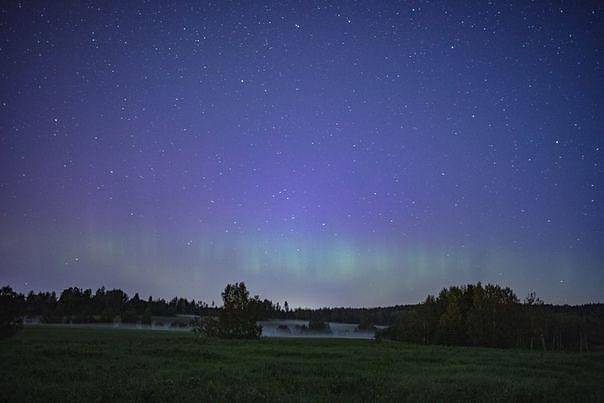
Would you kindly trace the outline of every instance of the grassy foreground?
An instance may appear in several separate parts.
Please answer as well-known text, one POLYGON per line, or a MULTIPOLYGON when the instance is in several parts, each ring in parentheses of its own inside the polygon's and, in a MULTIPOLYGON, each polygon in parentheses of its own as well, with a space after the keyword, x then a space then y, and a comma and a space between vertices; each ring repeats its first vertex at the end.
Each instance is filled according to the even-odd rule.
POLYGON ((604 353, 578 354, 432 346, 417 346, 391 342, 377 343, 365 340, 307 339, 266 339, 254 341, 201 340, 189 333, 125 330, 38 327, 32 325, 13 338, 0 343, 0 401, 266 401, 387 401, 516 400, 595 401, 604 399, 604 353))

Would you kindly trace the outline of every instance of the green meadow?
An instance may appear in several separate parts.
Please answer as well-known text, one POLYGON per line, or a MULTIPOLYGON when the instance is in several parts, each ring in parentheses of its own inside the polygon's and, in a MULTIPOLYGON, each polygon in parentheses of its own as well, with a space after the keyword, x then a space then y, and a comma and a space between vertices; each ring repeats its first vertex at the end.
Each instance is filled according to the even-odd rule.
POLYGON ((298 338, 243 340, 202 339, 189 332, 75 328, 44 326, 27 326, 14 337, 0 342, 0 401, 54 401, 58 402, 85 401, 344 401, 604 401, 604 352, 570 353, 435 346, 421 346, 387 341, 298 338))

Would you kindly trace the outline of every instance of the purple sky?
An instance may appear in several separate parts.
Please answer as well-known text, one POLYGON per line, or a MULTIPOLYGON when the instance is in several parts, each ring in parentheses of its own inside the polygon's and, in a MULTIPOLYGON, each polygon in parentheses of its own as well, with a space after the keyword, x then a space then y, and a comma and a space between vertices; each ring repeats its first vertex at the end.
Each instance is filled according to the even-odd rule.
POLYGON ((98 2, 8 2, 0 5, 0 201, 0 281, 21 291, 104 286, 163 297, 182 296, 215 301, 226 282, 245 281, 255 294, 296 305, 384 305, 416 302, 448 285, 480 281, 510 286, 523 298, 531 289, 550 303, 600 302, 604 294, 603 169, 603 2, 510 2, 221 2, 98 2))

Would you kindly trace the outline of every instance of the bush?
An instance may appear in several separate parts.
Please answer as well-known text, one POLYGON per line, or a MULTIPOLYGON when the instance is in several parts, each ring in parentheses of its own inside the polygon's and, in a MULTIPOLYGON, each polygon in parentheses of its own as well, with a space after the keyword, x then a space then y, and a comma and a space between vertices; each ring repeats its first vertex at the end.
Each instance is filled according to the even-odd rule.
POLYGON ((201 335, 210 337, 231 338, 245 339, 260 338, 262 327, 257 324, 258 316, 256 307, 259 300, 257 296, 251 299, 244 283, 228 284, 222 294, 223 302, 223 306, 220 310, 217 317, 203 317, 199 320, 195 331, 201 335))
POLYGON ((222 337, 222 333, 220 329, 218 318, 213 317, 209 317, 200 317, 197 322, 196 327, 195 325, 194 331, 200 335, 211 337, 222 337))
POLYGON ((332 331, 328 323, 325 322, 317 318, 312 318, 309 322, 308 326, 302 326, 302 332, 310 332, 329 333, 327 334, 332 333, 332 331))

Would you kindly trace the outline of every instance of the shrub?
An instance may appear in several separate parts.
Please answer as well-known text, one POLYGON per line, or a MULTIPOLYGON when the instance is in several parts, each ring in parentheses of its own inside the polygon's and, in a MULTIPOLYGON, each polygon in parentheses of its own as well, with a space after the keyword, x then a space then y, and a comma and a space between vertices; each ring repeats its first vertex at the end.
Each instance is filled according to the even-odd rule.
POLYGON ((217 317, 204 317, 199 320, 195 331, 200 334, 211 337, 232 338, 246 339, 253 338, 260 338, 262 327, 257 324, 258 316, 256 307, 258 303, 258 297, 249 298, 249 293, 244 283, 228 284, 222 294, 223 302, 223 306, 220 310, 217 317))
POLYGON ((218 318, 206 316, 207 317, 200 317, 197 322, 194 331, 200 335, 211 337, 220 337, 222 336, 219 323, 218 318))
POLYGON ((308 326, 303 326, 302 329, 303 332, 313 332, 328 333, 332 333, 332 331, 328 323, 325 322, 318 318, 312 318, 309 322, 308 326))

